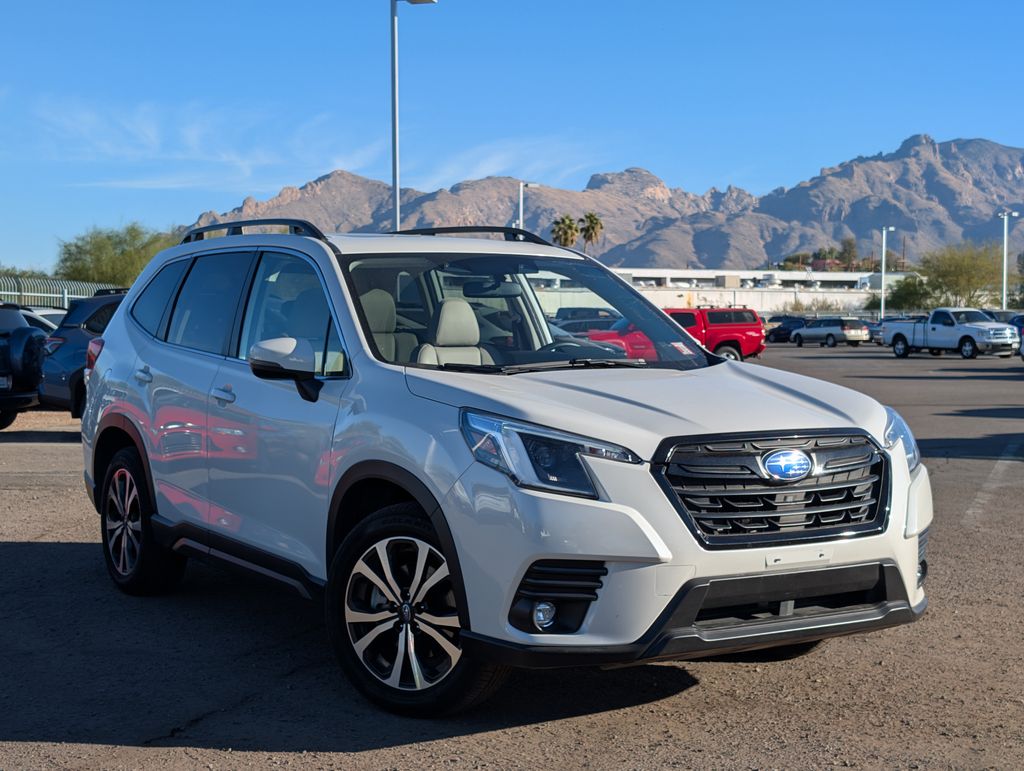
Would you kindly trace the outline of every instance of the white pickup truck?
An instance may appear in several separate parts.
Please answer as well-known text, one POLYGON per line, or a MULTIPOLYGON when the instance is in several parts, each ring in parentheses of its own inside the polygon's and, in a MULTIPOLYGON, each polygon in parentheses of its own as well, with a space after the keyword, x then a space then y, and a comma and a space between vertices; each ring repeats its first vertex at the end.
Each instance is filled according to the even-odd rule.
POLYGON ((1012 325, 992 321, 979 310, 967 308, 939 308, 934 310, 926 320, 888 321, 883 324, 883 339, 885 344, 891 346, 896 357, 905 358, 912 352, 927 350, 933 355, 940 355, 944 351, 958 351, 963 359, 975 358, 979 353, 990 353, 1002 356, 1012 356, 1020 347, 1020 336, 1012 325))

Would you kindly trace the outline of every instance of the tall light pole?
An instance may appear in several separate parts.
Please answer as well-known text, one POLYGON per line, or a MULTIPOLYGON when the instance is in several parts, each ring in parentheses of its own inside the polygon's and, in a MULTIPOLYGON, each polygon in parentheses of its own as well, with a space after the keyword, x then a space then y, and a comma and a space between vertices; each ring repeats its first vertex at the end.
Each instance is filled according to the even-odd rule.
POLYGON ((1002 282, 1002 297, 1001 308, 1006 311, 1007 303, 1008 263, 1008 243, 1009 227, 1010 217, 1019 217, 1019 212, 1006 210, 998 214, 998 217, 1002 219, 1004 224, 1003 243, 1003 259, 1002 282))
POLYGON ((524 212, 524 189, 540 187, 539 183, 534 183, 519 181, 519 190, 518 213, 517 227, 521 229, 525 229, 524 212))
MULTIPOLYGON (((399 156, 399 124, 398 113, 399 109, 398 82, 398 0, 391 0, 391 80, 392 114, 392 177, 394 217, 394 230, 399 230, 401 226, 400 203, 399 156)), ((438 0, 404 0, 412 4, 435 4, 438 0)))
POLYGON ((881 290, 880 319, 885 317, 886 287, 886 263, 887 241, 887 234, 895 230, 894 226, 883 226, 881 229, 882 240, 881 251, 881 290))

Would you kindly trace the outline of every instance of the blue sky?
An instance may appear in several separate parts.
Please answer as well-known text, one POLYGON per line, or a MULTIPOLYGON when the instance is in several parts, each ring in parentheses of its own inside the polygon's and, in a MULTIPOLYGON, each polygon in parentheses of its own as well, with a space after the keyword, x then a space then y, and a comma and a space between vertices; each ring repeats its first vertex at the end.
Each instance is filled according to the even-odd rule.
MULTIPOLYGON (((696 192, 734 184, 758 193, 793 184, 845 159, 894 149, 910 134, 927 133, 939 140, 978 136, 1015 146, 1024 145, 1019 46, 1024 6, 965 2, 765 2, 674 0, 440 0, 436 6, 401 4, 402 183, 427 190, 486 175, 509 175, 576 189, 585 185, 591 173, 642 165, 675 186, 696 192)), ((264 198, 338 168, 390 180, 388 0, 342 0, 321 3, 219 2, 129 3, 36 1, 0 8, 0 264, 50 268, 60 243, 91 226, 117 226, 136 220, 155 228, 190 222, 204 210, 233 208, 248 194, 264 198)))

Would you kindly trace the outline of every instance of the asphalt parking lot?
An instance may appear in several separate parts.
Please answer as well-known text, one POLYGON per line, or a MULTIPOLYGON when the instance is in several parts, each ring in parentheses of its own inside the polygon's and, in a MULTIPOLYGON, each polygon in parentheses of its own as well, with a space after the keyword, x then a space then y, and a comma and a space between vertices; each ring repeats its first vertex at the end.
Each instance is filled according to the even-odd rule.
POLYGON ((200 565, 191 565, 183 589, 170 597, 139 599, 117 593, 106 576, 99 544, 99 523, 83 492, 77 423, 55 412, 22 416, 0 441, 0 768, 83 767, 128 768, 287 766, 296 767, 720 767, 925 766, 1020 767, 1024 759, 1024 480, 1024 368, 1020 360, 917 356, 902 361, 876 346, 830 349, 773 347, 758 364, 801 372, 868 393, 899 410, 913 427, 931 472, 937 515, 930 542, 930 609, 918 624, 831 641, 802 658, 776 662, 750 655, 737 660, 663 664, 611 671, 521 672, 492 700, 473 713, 444 721, 407 720, 378 712, 349 688, 330 655, 319 606, 297 600, 289 592, 200 565))

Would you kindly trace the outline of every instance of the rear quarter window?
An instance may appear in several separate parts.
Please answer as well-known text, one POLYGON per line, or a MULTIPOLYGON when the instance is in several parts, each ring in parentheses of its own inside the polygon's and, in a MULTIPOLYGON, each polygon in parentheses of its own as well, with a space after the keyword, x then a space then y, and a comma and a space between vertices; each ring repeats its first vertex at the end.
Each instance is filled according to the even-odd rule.
POLYGON ((131 309, 131 316, 151 335, 159 337, 161 324, 177 289, 181 278, 189 264, 189 260, 178 260, 167 265, 158 272, 141 293, 131 309))
POLYGON ((749 310, 723 310, 719 311, 708 311, 707 316, 708 324, 757 324, 757 318, 754 312, 749 310))
POLYGON ((94 334, 103 334, 109 322, 120 303, 119 299, 118 301, 108 303, 98 308, 88 319, 83 325, 86 330, 94 334))

